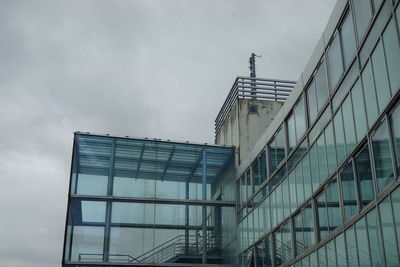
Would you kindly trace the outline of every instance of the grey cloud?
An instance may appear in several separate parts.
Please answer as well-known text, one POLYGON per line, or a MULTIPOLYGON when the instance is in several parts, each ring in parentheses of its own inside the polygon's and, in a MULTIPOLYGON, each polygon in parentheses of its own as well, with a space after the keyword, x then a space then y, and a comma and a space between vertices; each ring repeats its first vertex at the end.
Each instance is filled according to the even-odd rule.
POLYGON ((266 1, 215 0, 195 1, 164 0, 110 1, 103 0, 43 1, 2 0, 0 4, 0 121, 2 129, 0 136, 0 170, 2 182, 0 188, 0 208, 2 215, 0 222, 0 266, 30 266, 51 267, 60 265, 61 257, 73 131, 78 130, 94 132, 213 143, 213 122, 236 76, 248 74, 247 63, 250 52, 264 55, 258 62, 258 75, 262 77, 289 79, 297 79, 322 32, 335 1, 304 0, 266 1))

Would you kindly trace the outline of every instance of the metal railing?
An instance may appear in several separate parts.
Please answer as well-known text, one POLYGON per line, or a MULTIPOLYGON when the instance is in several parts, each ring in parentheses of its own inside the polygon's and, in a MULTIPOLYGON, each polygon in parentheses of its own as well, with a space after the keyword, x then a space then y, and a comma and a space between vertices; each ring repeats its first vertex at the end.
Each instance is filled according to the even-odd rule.
POLYGON ((222 107, 219 112, 215 121, 215 133, 217 134, 221 128, 227 117, 238 99, 253 99, 270 100, 274 101, 283 102, 287 99, 290 94, 296 83, 297 82, 292 81, 282 80, 266 79, 254 77, 248 77, 238 76, 235 81, 222 107))
MULTIPOLYGON (((134 262, 139 263, 165 263, 171 261, 172 259, 181 255, 202 255, 203 251, 203 239, 201 236, 191 235, 188 236, 184 235, 179 235, 150 250, 137 257, 132 257, 131 255, 123 254, 109 254, 109 261, 113 262, 130 263, 134 262)), ((103 262, 103 254, 87 253, 80 253, 78 258, 80 262, 103 262)), ((216 239, 211 234, 207 236, 207 252, 212 251, 216 249, 216 239)))

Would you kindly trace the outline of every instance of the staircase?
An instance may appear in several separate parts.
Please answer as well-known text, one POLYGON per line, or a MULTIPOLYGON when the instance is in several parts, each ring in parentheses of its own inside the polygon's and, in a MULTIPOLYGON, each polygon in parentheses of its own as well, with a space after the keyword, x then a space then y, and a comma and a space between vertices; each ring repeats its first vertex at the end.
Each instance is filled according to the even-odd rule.
MULTIPOLYGON (((180 262, 189 263, 201 263, 203 251, 203 238, 193 235, 179 235, 148 251, 137 257, 134 257, 130 255, 116 254, 109 254, 109 262, 130 263, 176 263, 180 262)), ((209 263, 220 263, 223 259, 219 252, 220 252, 216 245, 216 239, 211 234, 207 238, 207 242, 206 246, 207 250, 207 258, 209 263)), ((97 261, 101 262, 103 258, 103 254, 97 254, 81 253, 79 256, 79 261, 97 261)))

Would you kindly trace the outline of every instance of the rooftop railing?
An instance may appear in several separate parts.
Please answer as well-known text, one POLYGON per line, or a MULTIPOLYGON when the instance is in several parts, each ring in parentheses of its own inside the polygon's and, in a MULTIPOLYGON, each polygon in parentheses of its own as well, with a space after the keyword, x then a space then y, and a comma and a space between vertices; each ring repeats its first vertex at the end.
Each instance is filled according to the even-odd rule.
POLYGON ((290 94, 296 83, 297 82, 292 81, 282 80, 266 79, 254 77, 248 77, 238 76, 235 81, 220 111, 219 112, 215 121, 215 133, 217 134, 220 130, 230 112, 236 103, 238 99, 248 99, 267 100, 281 102, 285 102, 290 94))

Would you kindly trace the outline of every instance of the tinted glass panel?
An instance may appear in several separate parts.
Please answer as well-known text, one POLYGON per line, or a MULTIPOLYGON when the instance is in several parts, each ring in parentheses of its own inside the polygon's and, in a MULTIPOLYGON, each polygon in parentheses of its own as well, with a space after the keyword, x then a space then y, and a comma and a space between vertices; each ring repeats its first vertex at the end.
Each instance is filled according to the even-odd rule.
POLYGON ((329 243, 328 242, 326 246, 327 256, 327 266, 331 267, 335 267, 337 266, 336 255, 336 251, 334 239, 332 239, 329 243))
POLYGON ((353 7, 355 14, 356 25, 358 40, 361 40, 366 30, 372 15, 372 11, 371 9, 370 2, 369 1, 361 0, 355 0, 353 1, 354 7, 353 7))
POLYGON ((397 168, 399 171, 400 169, 400 105, 398 105, 390 117, 391 121, 391 128, 393 139, 394 148, 396 156, 397 168))
POLYGON ((358 254, 354 255, 358 255, 359 265, 362 266, 371 266, 370 259, 370 253, 368 243, 367 229, 366 225, 365 218, 363 217, 356 222, 355 226, 357 239, 358 249, 358 254))
POLYGON ((326 154, 325 143, 324 134, 321 134, 316 143, 317 143, 317 147, 319 163, 320 177, 320 181, 321 183, 327 178, 328 174, 327 165, 326 154))
POLYGON ((310 148, 309 152, 310 160, 311 176, 312 184, 312 188, 313 192, 318 188, 320 184, 319 177, 318 155, 317 150, 317 143, 313 143, 315 144, 310 148))
POLYGON ((311 246, 315 243, 314 226, 314 219, 313 212, 311 204, 310 204, 302 211, 303 221, 304 243, 304 246, 307 248, 311 246))
POLYGON ((364 96, 362 88, 361 82, 359 79, 354 86, 351 91, 351 95, 353 107, 355 123, 357 141, 360 142, 361 140, 365 135, 367 131, 367 122, 365 106, 364 101, 364 96))
POLYGON ((370 158, 368 146, 365 146, 360 153, 356 156, 355 161, 356 172, 359 185, 359 193, 361 202, 361 206, 367 205, 374 197, 374 193, 372 176, 370 158))
POLYGON ((350 96, 347 96, 342 105, 343 113, 343 117, 345 134, 347 153, 351 153, 354 148, 356 145, 356 138, 354 124, 353 113, 351 100, 350 96))
POLYGON ((306 129, 305 109, 304 106, 304 99, 302 96, 295 108, 294 113, 295 111, 296 130, 296 139, 297 141, 303 136, 306 129))
POLYGON ((295 169, 296 183, 297 193, 297 197, 298 205, 301 205, 304 201, 304 190, 303 181, 302 168, 301 164, 298 164, 295 169))
POLYGON ((312 190, 312 183, 310 169, 309 158, 309 154, 306 154, 301 163, 303 168, 304 189, 304 193, 305 199, 309 198, 311 196, 312 190))
POLYGON ((288 137, 289 145, 288 147, 290 152, 294 147, 295 147, 296 143, 295 118, 294 114, 292 114, 289 118, 287 122, 288 132, 288 137))
POLYGON ((382 232, 384 244, 384 248, 386 261, 387 266, 398 266, 397 244, 395 238, 394 224, 391 205, 389 196, 379 204, 380 215, 381 219, 382 232))
POLYGON ((377 130, 372 137, 372 144, 374 159, 375 167, 375 171, 378 187, 378 191, 381 191, 388 184, 393 180, 393 168, 392 164, 390 147, 389 142, 388 130, 387 121, 384 121, 377 130))
POLYGON ((321 240, 325 238, 329 233, 328 211, 328 207, 326 201, 325 191, 318 196, 317 201, 316 200, 317 205, 319 228, 320 232, 319 235, 321 240))
POLYGON ((375 266, 381 266, 385 264, 384 262, 383 253, 383 245, 381 239, 380 225, 379 218, 377 215, 376 209, 373 209, 368 213, 366 217, 367 219, 367 223, 369 242, 372 264, 375 266))
POLYGON ((344 234, 341 234, 335 238, 336 252, 337 261, 338 267, 346 267, 347 265, 346 247, 344 238, 344 234))
POLYGON ((331 182, 331 183, 326 189, 326 199, 328 207, 329 230, 331 232, 338 227, 341 223, 341 214, 339 202, 338 189, 337 183, 336 179, 331 182))
POLYGON ((373 52, 371 57, 373 68, 375 83, 378 94, 377 93, 378 101, 378 106, 380 111, 383 110, 390 99, 390 91, 388 77, 386 69, 386 64, 384 55, 382 42, 379 41, 376 47, 373 52))
POLYGON ((334 173, 332 172, 336 170, 337 163, 336 162, 336 155, 334 137, 333 128, 332 123, 330 123, 325 130, 326 152, 327 151, 328 171, 329 174, 334 173))
POLYGON ((326 67, 325 60, 322 60, 320 66, 319 66, 315 76, 316 85, 317 97, 318 107, 318 111, 320 111, 326 102, 328 98, 329 94, 328 84, 326 74, 326 67))
MULTIPOLYGON (((384 45, 387 63, 389 77, 392 93, 395 94, 400 87, 400 76, 398 72, 400 68, 400 47, 396 29, 395 24, 395 20, 392 18, 389 24, 384 32, 382 36, 384 45)), ((400 8, 397 8, 397 17, 399 21, 400 8)))
POLYGON ((356 194, 356 186, 353 173, 353 168, 352 161, 340 174, 343 203, 345 218, 347 220, 357 213, 358 210, 356 194))
POLYGON ((391 195, 393 208, 395 223, 397 235, 397 240, 399 248, 400 250, 400 187, 398 187, 391 195))
POLYGON ((335 115, 333 120, 335 133, 336 145, 336 149, 338 161, 340 163, 343 161, 346 155, 346 151, 344 135, 343 123, 342 112, 341 107, 338 112, 335 115))
POLYGON ((336 35, 334 38, 328 51, 328 61, 329 69, 328 67, 329 72, 331 89, 335 88, 336 85, 343 71, 342 53, 341 51, 339 35, 336 35))
POLYGON ((372 71, 371 62, 369 61, 364 69, 362 73, 362 79, 364 91, 365 100, 367 108, 367 115, 368 123, 369 127, 371 127, 375 121, 378 115, 377 98, 376 96, 374 83, 372 71))
POLYGON ((358 258, 357 255, 358 255, 356 239, 355 234, 354 227, 352 226, 345 231, 346 245, 347 249, 348 261, 349 266, 357 266, 358 262, 358 258))
POLYGON ((308 106, 309 118, 311 124, 315 119, 318 112, 317 99, 316 89, 315 84, 316 84, 314 79, 308 88, 307 93, 308 106))
POLYGON ((344 62, 346 67, 350 64, 355 55, 355 36, 353 26, 353 22, 351 12, 348 12, 340 30, 342 43, 343 50, 343 54, 344 62))

